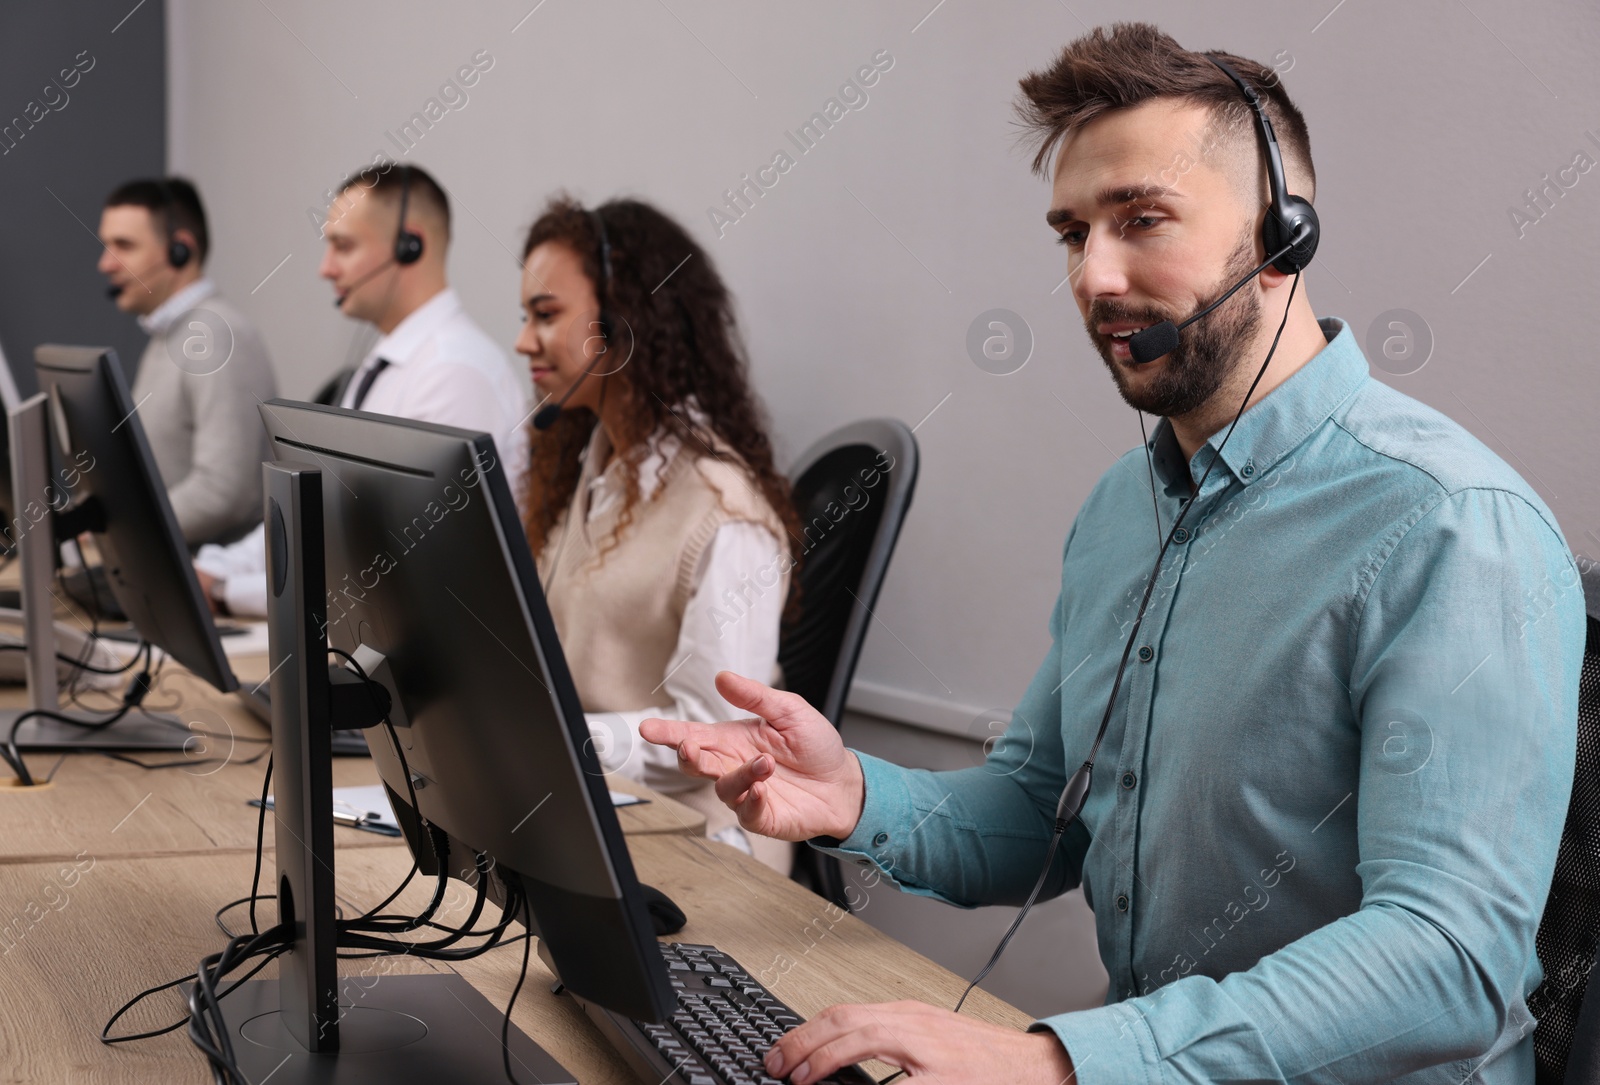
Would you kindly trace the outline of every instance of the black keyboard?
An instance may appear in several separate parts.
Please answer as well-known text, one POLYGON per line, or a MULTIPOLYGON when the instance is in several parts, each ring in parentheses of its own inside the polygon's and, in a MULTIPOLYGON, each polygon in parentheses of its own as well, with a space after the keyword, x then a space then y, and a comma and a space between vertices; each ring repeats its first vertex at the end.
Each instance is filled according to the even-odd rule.
MULTIPOLYGON (((731 958, 712 946, 664 942, 660 945, 680 1007, 668 1023, 656 1024, 632 1020, 578 999, 607 1039, 646 1085, 782 1085, 764 1069, 763 1059, 774 1042, 803 1019, 777 999, 731 958)), ((874 1079, 853 1065, 822 1080, 837 1085, 873 1085, 874 1079)))

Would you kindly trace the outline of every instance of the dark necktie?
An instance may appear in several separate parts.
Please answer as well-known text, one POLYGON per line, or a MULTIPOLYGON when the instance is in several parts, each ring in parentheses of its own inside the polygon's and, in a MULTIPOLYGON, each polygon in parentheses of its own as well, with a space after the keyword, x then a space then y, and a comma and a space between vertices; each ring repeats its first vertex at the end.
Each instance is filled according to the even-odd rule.
POLYGON ((356 392, 351 404, 351 409, 360 409, 373 384, 377 377, 390 363, 385 359, 380 357, 362 376, 357 386, 356 392))

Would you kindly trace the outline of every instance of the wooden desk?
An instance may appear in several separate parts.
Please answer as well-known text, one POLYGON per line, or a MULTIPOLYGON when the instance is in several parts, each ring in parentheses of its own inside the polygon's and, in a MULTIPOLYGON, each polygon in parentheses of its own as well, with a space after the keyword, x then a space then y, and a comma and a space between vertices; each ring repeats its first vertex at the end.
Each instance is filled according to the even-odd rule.
MULTIPOLYGON (((173 713, 195 729, 227 738, 200 738, 189 752, 137 754, 145 763, 191 762, 155 772, 86 752, 65 757, 49 786, 36 789, 0 788, 0 864, 68 859, 82 852, 107 859, 255 849, 258 814, 247 802, 260 796, 265 759, 245 764, 265 750, 269 729, 234 696, 222 694, 170 660, 159 682, 144 703, 151 711, 173 713)), ((704 836, 706 822, 702 813, 626 779, 614 776, 607 781, 612 789, 648 798, 649 802, 618 808, 619 823, 626 834, 685 833, 704 836)), ((375 765, 365 757, 336 757, 332 768, 335 788, 379 783, 375 765)), ((344 826, 334 828, 339 847, 397 847, 399 840, 344 826)), ((32 754, 26 759, 41 780, 60 754, 32 754)), ((24 689, 0 687, 0 706, 13 707, 27 703, 24 689)), ((266 675, 265 661, 246 660, 238 671, 266 675)), ((83 695, 85 705, 114 704, 104 693, 83 695)), ((264 845, 271 850, 274 836, 269 822, 264 845)))
MULTIPOLYGON (((200 958, 223 945, 211 913, 223 902, 249 892, 250 856, 226 853, 141 859, 99 858, 66 886, 60 863, 10 864, 0 872, 0 983, 0 1063, 15 1080, 128 1083, 204 1081, 206 1065, 182 1032, 108 1049, 96 1039, 111 1011, 140 990, 188 973, 200 958)), ((677 940, 710 942, 729 952, 781 998, 807 1017, 834 1003, 920 998, 937 1005, 953 1005, 965 981, 729 847, 683 835, 657 834, 628 838, 639 877, 671 894, 690 918, 677 940)), ((535 953, 512 1019, 586 1085, 631 1084, 635 1079, 574 1004, 549 993, 550 976, 535 953)), ((337 858, 342 903, 347 910, 380 900, 409 867, 401 848, 344 848, 337 858)), ((456 968, 495 1005, 505 1006, 521 967, 523 946, 516 942, 456 968)), ((344 963, 355 996, 387 975, 446 967, 402 958, 344 963)), ((118 1024, 129 1033, 167 1024, 183 1016, 179 998, 169 991, 118 1024)), ((962 1012, 975 1017, 1021 1028, 1031 1018, 978 989, 962 1012)), ((400 903, 420 906, 428 887, 414 885, 400 903)), ((498 1043, 498 1018, 486 1028, 485 1044, 498 1043)), ((882 1064, 867 1064, 877 1078, 889 1071, 882 1064)))

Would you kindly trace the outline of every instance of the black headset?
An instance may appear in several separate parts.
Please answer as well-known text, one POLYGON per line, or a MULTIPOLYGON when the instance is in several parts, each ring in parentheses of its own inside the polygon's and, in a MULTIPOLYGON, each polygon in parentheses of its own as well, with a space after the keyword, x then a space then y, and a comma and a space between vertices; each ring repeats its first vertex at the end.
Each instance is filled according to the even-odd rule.
POLYGON ((1262 227, 1262 238, 1266 252, 1270 254, 1289 246, 1298 231, 1304 231, 1304 238, 1273 262, 1273 266, 1286 275, 1301 271, 1311 262, 1320 238, 1320 224, 1314 208, 1305 199, 1288 193, 1281 154, 1272 126, 1257 92, 1229 65, 1212 54, 1203 54, 1238 86, 1254 113, 1263 143, 1271 197, 1269 208, 1262 227))
POLYGON ((602 337, 609 343, 611 330, 607 308, 607 303, 612 278, 611 251, 605 224, 599 209, 593 209, 588 212, 596 231, 598 239, 598 249, 601 278, 596 292, 599 309, 596 321, 602 337))
POLYGON ((424 250, 424 242, 422 236, 413 231, 407 230, 405 225, 408 206, 411 181, 411 166, 401 165, 401 190, 397 228, 393 251, 394 263, 405 266, 415 263, 422 257, 424 250))
POLYGON ((164 205, 163 212, 168 238, 167 257, 169 264, 175 269, 180 269, 186 266, 193 257, 193 251, 189 245, 175 236, 176 226, 173 216, 178 206, 175 191, 168 180, 162 179, 156 182, 161 191, 164 205))

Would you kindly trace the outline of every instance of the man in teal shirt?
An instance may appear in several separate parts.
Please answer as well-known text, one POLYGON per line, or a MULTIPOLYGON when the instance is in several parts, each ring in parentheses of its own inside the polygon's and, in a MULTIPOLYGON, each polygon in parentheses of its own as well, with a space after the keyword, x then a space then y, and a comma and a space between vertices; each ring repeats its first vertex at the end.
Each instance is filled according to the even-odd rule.
MULTIPOLYGON (((1259 240, 1265 171, 1239 92, 1213 64, 1151 27, 1133 23, 1074 41, 1052 68, 1024 79, 1023 117, 1043 138, 1036 167, 1058 146, 1049 221, 1068 251, 1068 272, 1089 334, 1129 404, 1162 417, 1148 444, 1104 473, 1067 536, 1050 651, 987 762, 955 773, 905 769, 843 747, 830 724, 799 698, 725 672, 720 692, 761 718, 710 725, 647 720, 644 737, 678 747, 685 771, 710 778, 749 831, 813 843, 884 872, 904 889, 964 906, 1023 902, 1042 870, 1062 790, 1093 744, 1158 550, 1186 502, 1193 503, 1162 561, 1116 697, 1086 804, 1055 851, 1044 894, 1084 887, 1110 983, 1106 1007, 1048 1018, 1022 1034, 919 1003, 832 1007, 775 1044, 767 1068, 804 1085, 845 1064, 878 1057, 928 1081, 1013 1083, 1205 1081, 1532 1082, 1531 1020, 1525 1000, 1542 977, 1534 948, 1572 784, 1584 616, 1579 574, 1550 511, 1516 473, 1452 421, 1374 380, 1352 331, 1338 318, 1317 319, 1296 277, 1267 267, 1157 362, 1135 366, 1121 334, 1198 311, 1268 256, 1259 240)), ((1269 68, 1224 56, 1263 96, 1286 158, 1290 190, 1311 198, 1315 182, 1304 121, 1269 68)))

